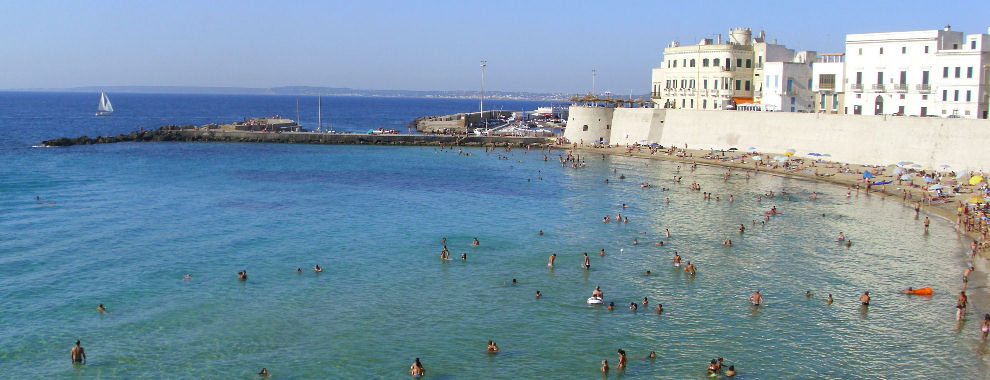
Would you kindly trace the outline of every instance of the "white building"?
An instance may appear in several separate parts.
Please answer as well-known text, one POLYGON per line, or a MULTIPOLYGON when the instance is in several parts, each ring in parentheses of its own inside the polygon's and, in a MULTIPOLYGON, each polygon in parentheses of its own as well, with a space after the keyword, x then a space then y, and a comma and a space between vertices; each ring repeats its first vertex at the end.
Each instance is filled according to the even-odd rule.
POLYGON ((884 114, 976 118, 986 119, 990 97, 988 93, 990 77, 990 34, 973 34, 966 36, 947 27, 942 30, 935 30, 858 34, 846 35, 845 114, 884 114))
POLYGON ((845 70, 844 53, 828 53, 819 55, 817 60, 812 66, 812 89, 815 93, 815 112, 837 114, 844 113, 844 96, 845 70))
POLYGON ((785 62, 767 62, 764 71, 764 79, 761 104, 764 111, 804 112, 814 112, 814 93, 812 87, 812 67, 810 63, 785 62))
MULTIPOLYGON (((805 65, 814 60, 814 52, 797 52, 773 41, 767 43, 763 31, 754 39, 750 28, 734 28, 729 33, 729 41, 723 42, 720 34, 717 39, 703 39, 696 45, 682 46, 676 41, 664 49, 664 56, 660 67, 653 69, 653 80, 651 96, 658 107, 682 109, 734 109, 738 105, 746 105, 750 108, 758 109, 763 97, 765 64, 773 62, 797 62, 805 65)), ((807 82, 811 77, 810 67, 805 76, 793 79, 810 92, 807 82)), ((775 103, 789 103, 791 99, 782 100, 780 93, 773 93, 775 103)), ((787 68, 787 74, 796 75, 804 70, 787 68)), ((775 67, 775 75, 782 77, 786 74, 775 67)), ((806 110, 808 101, 803 101, 801 108, 806 110)), ((778 110, 791 110, 789 105, 778 110)))

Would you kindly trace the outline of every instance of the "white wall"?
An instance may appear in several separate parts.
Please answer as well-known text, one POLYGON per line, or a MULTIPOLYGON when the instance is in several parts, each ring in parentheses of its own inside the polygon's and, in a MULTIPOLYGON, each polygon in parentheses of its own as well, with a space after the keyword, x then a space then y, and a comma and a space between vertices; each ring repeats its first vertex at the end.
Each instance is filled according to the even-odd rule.
POLYGON ((647 108, 617 108, 614 112, 613 117, 612 138, 611 143, 621 145, 629 145, 634 143, 638 143, 644 140, 648 143, 660 143, 663 127, 663 122, 665 110, 661 109, 647 108))

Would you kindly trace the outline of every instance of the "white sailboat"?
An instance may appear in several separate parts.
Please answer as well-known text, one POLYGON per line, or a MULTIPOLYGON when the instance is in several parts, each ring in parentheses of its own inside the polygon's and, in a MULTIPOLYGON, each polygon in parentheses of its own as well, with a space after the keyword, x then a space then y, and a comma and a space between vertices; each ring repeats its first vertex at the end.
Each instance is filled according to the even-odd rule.
POLYGON ((96 116, 104 116, 112 114, 114 110, 112 105, 105 93, 101 91, 101 96, 99 104, 97 109, 96 116))

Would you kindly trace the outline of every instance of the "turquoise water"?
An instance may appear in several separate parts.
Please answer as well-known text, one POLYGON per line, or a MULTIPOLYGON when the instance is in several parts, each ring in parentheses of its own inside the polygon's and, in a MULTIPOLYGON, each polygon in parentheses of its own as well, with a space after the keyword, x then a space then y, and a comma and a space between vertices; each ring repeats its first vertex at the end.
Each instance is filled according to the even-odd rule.
POLYGON ((540 151, 465 149, 471 156, 423 147, 308 146, 251 144, 132 143, 37 150, 12 144, 0 154, 0 319, 0 372, 11 378, 252 378, 264 366, 277 378, 404 378, 414 357, 420 357, 430 378, 598 378, 602 358, 614 365, 608 378, 705 378, 706 361, 721 356, 740 371, 740 379, 900 377, 913 378, 978 378, 986 375, 986 347, 978 341, 983 304, 972 308, 964 323, 956 324, 954 303, 967 245, 945 221, 935 218, 927 236, 910 208, 824 184, 763 175, 722 180, 723 168, 681 169, 682 184, 670 183, 677 164, 631 158, 590 156, 587 169, 561 168, 554 152, 546 163, 540 151), (81 339, 90 359, 86 366, 72 367, 67 356, 74 339, 81 339), (699 268, 693 279, 669 264, 674 250, 699 268), (933 286, 935 297, 907 297, 896 292, 906 286, 933 286), (616 310, 584 304, 596 284, 616 310), (723 199, 707 201, 687 187, 694 180, 723 199), (754 311, 747 303, 749 293, 760 288, 768 304, 754 311), (624 373, 615 369, 618 347, 628 351, 631 363, 624 373), (756 202, 756 194, 783 188, 791 195, 756 202), (601 217, 622 212, 629 224, 602 224, 601 217), (773 205, 784 213, 761 225, 762 211, 773 205), (453 261, 440 262, 440 238, 446 237, 453 261), (867 289, 874 303, 865 311, 855 299, 867 289), (647 296, 651 306, 632 313, 626 306, 647 296), (502 351, 493 357, 484 352, 488 338, 497 341, 502 351), (840 230, 855 243, 849 249, 833 241, 840 230), (591 270, 580 269, 583 251, 591 254, 591 270), (556 269, 547 270, 548 254, 558 253, 556 269), (236 272, 247 269, 250 279, 237 282, 236 272), (651 312, 656 302, 664 304, 663 316, 651 312), (735 244, 728 249, 720 243, 728 236, 735 244), (311 269, 315 263, 326 269, 317 275, 311 269), (35 195, 55 205, 36 204, 35 195), (110 314, 95 311, 102 302, 110 314), (655 350, 654 361, 640 359, 655 350), (823 302, 829 292, 836 303, 823 302))

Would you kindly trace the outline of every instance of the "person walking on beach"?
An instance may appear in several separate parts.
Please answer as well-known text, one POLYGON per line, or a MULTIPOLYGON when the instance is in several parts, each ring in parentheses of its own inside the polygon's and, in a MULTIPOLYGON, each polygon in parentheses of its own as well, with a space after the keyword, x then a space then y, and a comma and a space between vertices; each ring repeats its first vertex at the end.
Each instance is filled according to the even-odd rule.
POLYGON ((73 363, 80 363, 85 364, 86 360, 86 356, 83 346, 82 348, 79 340, 76 340, 75 345, 71 348, 70 353, 70 357, 73 363))

